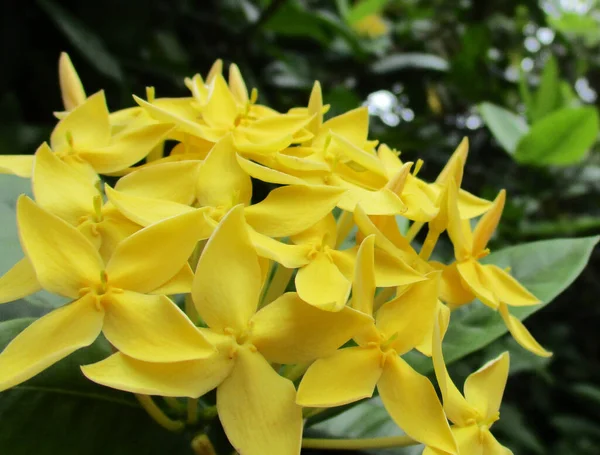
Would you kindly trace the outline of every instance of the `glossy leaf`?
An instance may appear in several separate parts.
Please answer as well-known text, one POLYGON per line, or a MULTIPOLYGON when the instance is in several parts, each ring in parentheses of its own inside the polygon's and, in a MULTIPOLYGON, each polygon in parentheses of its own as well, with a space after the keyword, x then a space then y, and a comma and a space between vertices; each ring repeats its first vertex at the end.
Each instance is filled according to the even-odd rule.
POLYGON ((511 155, 515 153, 517 145, 524 135, 528 132, 529 128, 526 122, 519 116, 501 107, 490 103, 486 102, 479 105, 479 111, 484 121, 492 133, 494 137, 504 149, 508 153, 511 155))

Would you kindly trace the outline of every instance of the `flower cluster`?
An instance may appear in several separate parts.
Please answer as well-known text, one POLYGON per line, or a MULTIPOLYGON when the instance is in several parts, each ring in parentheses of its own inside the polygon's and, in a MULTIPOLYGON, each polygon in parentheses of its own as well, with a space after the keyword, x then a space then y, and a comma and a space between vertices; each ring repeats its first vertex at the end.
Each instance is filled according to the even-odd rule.
POLYGON ((327 120, 319 82, 315 83, 307 105, 282 113, 257 103, 257 90, 248 91, 237 65, 231 64, 227 81, 218 60, 204 79, 198 74, 184 81, 191 95, 181 98, 156 98, 152 88, 147 89, 146 100, 133 96, 138 106, 110 113, 102 91, 88 97, 67 55, 62 54, 59 67, 64 108, 50 138, 31 156, 0 156, 0 171, 31 179, 35 201, 23 195, 17 201, 17 221, 24 258, 0 279, 0 303, 13 301, 43 289, 72 300, 31 324, 0 353, 0 391, 22 383, 103 334, 114 348, 114 354, 98 363, 82 366, 83 374, 96 383, 142 395, 198 398, 216 388, 217 414, 233 447, 241 454, 298 454, 302 443, 303 408, 326 408, 355 402, 378 392, 391 417, 409 437, 426 445, 426 454, 510 454, 488 431, 498 414, 510 362, 506 353, 469 377, 462 395, 449 377, 442 354, 442 341, 454 309, 478 299, 500 314, 518 344, 539 355, 549 356, 508 308, 540 303, 504 269, 479 261, 490 252, 486 247, 499 222, 506 197, 503 190, 492 203, 460 189, 468 148, 465 138, 433 183, 417 177, 422 163, 403 162, 396 151, 368 137, 368 109, 358 108, 327 120), (416 372, 401 356, 415 349, 432 359, 444 404, 428 378, 416 372), (429 259, 442 233, 446 231, 454 247, 455 261, 446 265, 429 259), (278 185, 263 201, 252 203, 252 179, 278 185), (428 232, 417 252, 412 241, 426 224, 428 232), (397 217, 413 221, 407 234, 398 230, 397 217))

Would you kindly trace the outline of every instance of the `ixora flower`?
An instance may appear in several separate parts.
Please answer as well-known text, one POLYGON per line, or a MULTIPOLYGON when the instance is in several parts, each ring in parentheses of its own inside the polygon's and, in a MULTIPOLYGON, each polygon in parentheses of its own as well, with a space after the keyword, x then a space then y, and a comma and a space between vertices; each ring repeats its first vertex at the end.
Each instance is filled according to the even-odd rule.
MULTIPOLYGON (((329 356, 319 359, 309 367, 299 387, 297 401, 301 406, 322 407, 338 406, 372 396, 376 386, 383 402, 391 417, 408 435, 418 441, 447 453, 457 454, 456 445, 434 388, 427 378, 416 372, 401 356, 416 347, 430 333, 437 316, 437 301, 440 272, 434 272, 428 280, 413 284, 401 295, 386 303, 376 312, 374 321, 353 338, 359 346, 343 348, 329 356)), ((351 306, 369 316, 374 313, 373 300, 375 289, 374 256, 375 235, 371 235, 364 240, 358 253, 351 306)))
MULTIPOLYGON (((214 353, 215 349, 170 299, 163 294, 189 292, 193 275, 186 262, 197 242, 196 227, 199 221, 196 213, 174 217, 137 232, 120 243, 110 260, 105 264, 95 247, 75 228, 59 218, 43 210, 24 195, 17 201, 17 215, 21 244, 39 283, 44 289, 75 300, 36 320, 14 339, 0 355, 0 390, 5 390, 30 378, 79 348, 90 345, 101 332, 119 350, 140 359, 158 361, 174 361, 204 358, 214 353)), ((15 295, 15 287, 22 286, 26 293, 31 287, 31 283, 3 279, 9 295, 15 295)), ((0 286, 0 301, 6 301, 4 288, 0 286)))
POLYGON ((160 363, 160 359, 149 359, 152 363, 134 359, 124 353, 117 353, 105 360, 82 368, 88 378, 103 385, 138 393, 171 397, 199 397, 217 386, 217 407, 219 416, 229 440, 238 452, 249 455, 280 454, 299 454, 302 429, 302 413, 295 401, 296 392, 291 381, 279 375, 269 362, 280 364, 295 364, 308 362, 331 353, 370 323, 370 317, 349 307, 335 313, 318 310, 302 301, 295 293, 288 293, 257 311, 262 285, 262 274, 257 255, 250 241, 244 219, 242 206, 236 206, 222 220, 209 240, 199 260, 193 284, 192 295, 198 313, 208 327, 198 330, 217 347, 219 353, 206 359, 180 362, 160 363))
MULTIPOLYGON (((512 451, 500 444, 491 433, 489 429, 500 417, 499 411, 509 371, 509 353, 505 352, 495 359, 490 361, 468 377, 464 383, 464 397, 449 376, 443 357, 439 328, 435 328, 433 346, 433 358, 436 376, 442 393, 445 413, 453 424, 451 429, 457 443, 460 455, 512 455, 512 451)), ((445 455, 436 448, 429 446, 424 449, 423 455, 445 455)))
POLYGON ((542 303, 506 271, 493 264, 480 264, 478 260, 489 254, 487 244, 498 225, 505 203, 505 190, 500 192, 489 211, 478 222, 473 232, 469 223, 460 219, 457 207, 457 187, 451 183, 448 204, 449 221, 448 232, 454 246, 456 262, 449 266, 440 267, 444 270, 441 298, 450 305, 456 307, 472 301, 476 297, 493 309, 499 311, 510 332, 518 343, 526 349, 540 356, 548 357, 552 354, 543 348, 533 337, 520 320, 509 313, 508 306, 529 306, 542 303))

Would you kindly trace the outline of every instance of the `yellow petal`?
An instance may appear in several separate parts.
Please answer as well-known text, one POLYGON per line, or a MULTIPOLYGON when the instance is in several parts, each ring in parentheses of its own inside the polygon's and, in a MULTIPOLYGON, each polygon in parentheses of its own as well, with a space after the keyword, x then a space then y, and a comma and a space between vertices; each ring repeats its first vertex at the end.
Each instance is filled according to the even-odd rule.
POLYGON ((80 150, 78 154, 81 158, 90 163, 98 173, 105 174, 116 172, 132 166, 147 156, 153 148, 160 144, 165 138, 165 137, 173 128, 173 124, 155 124, 133 130, 124 132, 114 137, 110 145, 102 148, 91 147, 84 150, 80 150))
POLYGON ((99 254, 92 244, 74 227, 57 217, 43 210, 29 198, 23 195, 17 200, 17 217, 21 244, 26 255, 33 265, 39 282, 44 289, 57 294, 72 298, 78 298, 80 289, 92 286, 100 282, 100 274, 103 267, 103 262, 99 254))
POLYGON ((21 383, 34 376, 78 349, 90 345, 99 335, 102 327, 104 312, 96 307, 94 297, 87 295, 80 299, 55 310, 35 321, 16 337, 8 345, 0 355, 0 392, 21 383))
POLYGON ((458 210, 457 195, 457 187, 455 181, 451 179, 448 183, 448 194, 447 198, 448 222, 447 231, 453 245, 456 259, 461 261, 471 256, 473 249, 473 242, 470 235, 470 225, 466 231, 458 210))
POLYGON ((25 257, 18 262, 0 278, 0 303, 5 303, 14 301, 30 295, 41 290, 42 288, 36 276, 35 271, 29 259, 25 257))
POLYGON ((185 99, 181 99, 187 104, 173 104, 167 103, 161 106, 156 103, 150 103, 134 95, 133 97, 137 104, 143 108, 151 117, 163 123, 176 124, 179 131, 198 137, 204 137, 205 130, 196 120, 198 116, 198 111, 185 99))
POLYGON ((458 196, 458 202, 459 212, 462 219, 470 219, 481 215, 489 210, 492 205, 493 204, 489 201, 478 197, 462 189, 459 189, 458 196))
POLYGON ((357 143, 354 143, 335 133, 331 133, 331 140, 327 148, 326 153, 330 153, 341 158, 341 161, 347 163, 347 161, 354 165, 358 165, 360 170, 367 170, 372 172, 381 176, 385 176, 385 171, 382 164, 376 155, 368 152, 359 147, 357 143))
POLYGON ((457 269, 463 281, 472 293, 476 295, 483 303, 494 309, 497 309, 499 304, 498 297, 490 287, 490 286, 482 272, 483 266, 476 261, 472 259, 457 264, 457 269))
POLYGON ((550 357, 553 353, 543 348, 535 339, 519 319, 509 313, 508 308, 506 304, 500 304, 499 309, 502 317, 508 329, 514 338, 522 347, 535 354, 542 357, 550 357))
POLYGON ((200 315, 213 330, 220 330, 230 328, 237 330, 244 330, 257 307, 261 286, 261 271, 257 256, 249 237, 243 215, 243 207, 238 204, 221 221, 207 243, 197 265, 192 293, 197 310, 200 315))
POLYGON ((153 290, 151 294, 160 295, 169 295, 189 293, 191 292, 194 275, 193 271, 189 265, 190 264, 185 264, 179 272, 172 278, 158 288, 153 290))
POLYGON ((373 311, 373 300, 376 287, 374 265, 374 255, 375 235, 368 235, 362 242, 357 253, 353 284, 352 285, 352 299, 350 305, 351 307, 372 317, 373 311))
MULTIPOLYGON (((445 336, 450 320, 450 309, 440 301, 438 299, 437 306, 437 316, 439 323, 439 327, 441 340, 445 336)), ((433 350, 433 333, 436 327, 431 326, 429 331, 427 335, 421 343, 414 347, 418 350, 424 355, 431 357, 433 350)))
MULTIPOLYGON (((306 183, 303 180, 299 178, 267 167, 246 159, 239 155, 238 154, 237 160, 242 169, 250 176, 264 182, 286 185, 302 185, 306 183)), ((0 166, 2 162, 0 159, 0 166)))
POLYGON ((202 118, 210 127, 230 127, 234 126, 238 113, 236 101, 234 96, 230 90, 223 76, 218 74, 210 84, 209 100, 202 110, 202 118))
POLYGON ((338 207, 344 210, 351 212, 355 211, 357 205, 360 205, 368 215, 397 215, 406 212, 407 208, 403 201, 392 191, 387 188, 375 191, 364 189, 344 181, 342 178, 334 178, 329 180, 334 184, 346 190, 338 203, 338 207))
POLYGON ((99 91, 86 99, 84 103, 80 105, 70 112, 57 124, 52 133, 50 139, 51 146, 54 151, 72 148, 71 146, 77 150, 84 149, 90 147, 101 147, 109 144, 110 136, 110 130, 109 115, 106 103, 105 96, 103 91, 99 91))
POLYGON ((349 111, 341 115, 332 118, 325 122, 322 126, 318 136, 314 142, 315 146, 324 145, 326 139, 329 133, 334 133, 354 144, 361 146, 367 139, 369 123, 369 115, 367 107, 361 107, 349 111))
POLYGON ((242 105, 246 105, 249 101, 248 92, 247 88, 238 66, 234 63, 229 66, 229 87, 234 97, 238 103, 242 105))
POLYGON ((206 82, 207 84, 211 84, 213 80, 214 80, 216 76, 222 74, 223 62, 221 59, 217 59, 211 66, 211 67, 206 77, 206 82))
POLYGON ((129 291, 107 293, 102 302, 106 311, 103 332, 107 339, 119 350, 130 357, 150 362, 173 362, 206 358, 215 353, 215 349, 177 306, 171 300, 164 296, 145 295, 129 291))
MULTIPOLYGON (((251 123, 248 127, 244 129, 244 133, 248 139, 257 144, 263 142, 267 144, 272 143, 277 143, 288 137, 291 143, 291 137, 307 125, 312 118, 303 114, 287 114, 281 114, 265 117, 251 123)), ((283 150, 287 145, 277 150, 273 150, 273 152, 283 150)))
POLYGON ((198 210, 169 218, 149 226, 135 233, 121 242, 117 247, 106 267, 106 271, 110 284, 117 287, 142 293, 150 292, 162 285, 175 276, 180 270, 191 255, 199 239, 199 227, 204 221, 204 215, 201 211, 198 210))
POLYGON ((508 352, 505 352, 493 360, 488 362, 478 370, 470 375, 465 381, 464 390, 466 400, 479 411, 484 422, 494 418, 499 412, 503 394, 508 377, 510 360, 508 352))
POLYGON ((483 430, 477 425, 469 425, 465 427, 453 427, 452 432, 455 437, 459 450, 459 454, 476 455, 489 455, 484 451, 482 442, 483 436, 483 430))
POLYGON ((278 375, 264 358, 258 353, 243 347, 238 350, 235 365, 230 375, 217 389, 217 410, 224 430, 231 444, 238 453, 248 455, 283 454, 299 454, 302 434, 302 417, 301 408, 295 402, 296 392, 292 382, 278 375))
POLYGON ((292 242, 296 244, 306 244, 327 246, 331 248, 335 248, 337 237, 337 227, 336 220, 332 213, 330 213, 307 229, 291 237, 292 242))
POLYGON ((443 318, 443 314, 439 313, 433 332, 432 353, 432 357, 435 374, 443 399, 443 407, 446 414, 451 421, 457 425, 464 426, 477 419, 477 410, 468 403, 458 389, 450 377, 447 370, 443 356, 441 328, 444 323, 443 318))
POLYGON ((270 192, 266 199, 257 204, 244 208, 245 219, 257 232, 273 237, 283 237, 297 234, 312 226, 331 212, 336 205, 343 191, 336 188, 325 186, 313 186, 296 185, 278 188, 270 192))
POLYGON ((20 177, 26 178, 30 178, 32 174, 34 162, 34 155, 0 155, 0 174, 13 174, 20 177))
POLYGON ((340 271, 335 264, 327 254, 319 251, 310 261, 309 263, 298 270, 295 280, 296 289, 300 298, 311 305, 326 311, 338 311, 343 308, 347 301, 351 290, 351 283, 340 271))
POLYGON ((402 286, 425 280, 426 278, 399 258, 395 257, 383 250, 375 248, 375 279, 378 287, 385 287, 402 286))
POLYGON ((474 300, 476 296, 470 289, 471 288, 465 286, 457 267, 457 263, 455 262, 448 266, 442 265, 444 264, 429 262, 436 268, 442 270, 442 278, 440 290, 440 298, 449 305, 455 308, 470 302, 474 300))
MULTIPOLYGON (((143 227, 128 219, 122 214, 111 204, 107 202, 102 209, 104 221, 94 224, 97 237, 101 240, 99 247, 99 252, 106 264, 114 252, 118 244, 125 239, 141 229, 143 227)), ((78 229, 82 229, 83 225, 79 225, 78 229)), ((88 233, 87 237, 91 240, 91 237, 88 233)), ((94 235, 93 229, 91 234, 94 235)))
POLYGON ((481 271, 485 277, 485 279, 498 298, 498 300, 511 306, 529 306, 541 303, 541 301, 528 291, 514 278, 502 269, 494 265, 482 265, 481 271))
POLYGON ((129 194, 114 190, 105 184, 105 192, 110 202, 125 216, 132 221, 142 226, 148 226, 166 219, 180 215, 193 212, 198 210, 186 205, 171 201, 129 194))
POLYGON ((35 198, 39 206, 75 226, 79 224, 82 217, 94 214, 94 198, 100 199, 101 195, 94 183, 79 172, 64 162, 53 153, 45 142, 37 150, 32 181, 35 198))
POLYGON ((431 333, 437 314, 437 308, 440 272, 431 272, 427 280, 410 285, 404 293, 383 305, 376 314, 376 326, 388 338, 395 338, 390 345, 401 355, 409 351, 419 344, 431 333))
POLYGON ((275 261, 287 268, 298 268, 310 263, 309 255, 313 249, 312 245, 291 245, 280 242, 269 237, 259 233, 248 227, 248 232, 252 243, 258 255, 275 261))
POLYGON ((339 350, 330 356, 319 359, 312 364, 305 373, 299 386, 296 402, 301 406, 310 407, 326 407, 339 406, 357 401, 372 396, 376 385, 382 373, 382 354, 378 348, 351 347, 339 350))
POLYGON ((509 449, 500 444, 494 437, 489 430, 481 430, 481 435, 482 455, 511 455, 514 453, 509 449))
POLYGON ((158 395, 168 397, 185 397, 198 398, 218 386, 229 374, 233 365, 233 360, 227 355, 220 355, 216 354, 206 359, 167 363, 155 363, 140 361, 120 353, 117 353, 97 363, 80 367, 87 378, 102 385, 129 392, 147 395, 158 395))
POLYGON ((252 193, 252 185, 250 177, 240 166, 236 158, 237 154, 232 141, 231 135, 228 135, 215 144, 202 164, 198 173, 196 189, 198 202, 202 205, 216 207, 221 206, 230 207, 241 203, 249 205, 252 193))
POLYGON ((312 120, 310 122, 306 127, 309 131, 316 135, 321 127, 323 119, 323 105, 321 85, 320 85, 319 81, 315 81, 313 86, 309 100, 308 107, 308 113, 312 116, 312 120))
POLYGON ((473 254, 477 254, 485 249, 487 244, 497 227, 500 220, 505 203, 506 195, 505 190, 502 190, 495 199, 491 207, 478 222, 473 234, 473 254))
POLYGON ((66 52, 62 52, 59 59, 59 80, 63 104, 66 111, 70 111, 74 109, 85 101, 86 95, 82 83, 67 53, 66 52))
POLYGON ((160 199, 187 205, 191 205, 195 198, 195 188, 198 177, 198 173, 201 161, 195 160, 188 160, 176 162, 166 162, 143 167, 120 179, 114 188, 119 191, 131 195, 160 199))
POLYGON ((458 453, 455 441, 434 388, 429 380, 415 371, 400 357, 390 355, 387 359, 380 379, 377 385, 382 400, 391 417, 404 431, 407 435, 424 444, 452 454, 458 453))
POLYGON ((251 335, 251 341, 269 361, 284 364, 292 364, 308 362, 320 357, 326 356, 331 354, 365 326, 371 323, 373 319, 346 306, 340 312, 332 312, 320 310, 304 302, 294 293, 286 293, 259 311, 252 319, 253 329, 251 335))

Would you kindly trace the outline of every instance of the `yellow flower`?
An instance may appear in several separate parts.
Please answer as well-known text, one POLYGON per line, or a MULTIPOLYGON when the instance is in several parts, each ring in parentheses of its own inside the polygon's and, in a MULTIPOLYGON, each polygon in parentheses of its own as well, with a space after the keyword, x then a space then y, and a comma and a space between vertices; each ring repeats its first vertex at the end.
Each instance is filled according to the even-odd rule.
POLYGON ((388 34, 388 27, 382 16, 378 14, 372 14, 366 16, 355 22, 351 24, 352 27, 359 35, 366 36, 372 39, 388 34))
POLYGON ((199 261, 194 280, 192 294, 197 311, 208 327, 200 331, 218 347, 218 355, 204 360, 168 363, 142 362, 120 353, 96 364, 83 367, 84 374, 93 381, 124 390, 151 395, 198 397, 217 386, 217 407, 219 416, 229 440, 238 452, 250 455, 279 454, 299 454, 302 429, 301 408, 295 404, 295 390, 291 381, 278 375, 269 362, 280 364, 304 363, 333 352, 369 322, 368 317, 350 307, 336 313, 321 311, 305 303, 294 293, 288 293, 257 311, 262 284, 262 270, 248 235, 241 206, 236 206, 224 217, 208 242, 199 261))
MULTIPOLYGON (((434 272, 428 280, 413 284, 400 296, 384 304, 375 314, 375 320, 354 338, 358 346, 341 349, 330 356, 319 359, 309 367, 299 387, 297 401, 301 406, 322 407, 338 406, 372 396, 376 386, 388 413, 408 435, 416 440, 446 452, 456 454, 456 445, 434 388, 427 378, 418 373, 400 357, 422 342, 429 332, 436 318, 439 272, 434 272)), ((353 288, 351 306, 369 316, 373 314, 373 298, 375 290, 374 255, 375 236, 369 236, 362 243, 358 253, 353 288)))
MULTIPOLYGON (((66 163, 75 168, 92 180, 97 180, 97 173, 108 174, 123 170, 141 160, 158 144, 162 141, 173 126, 165 124, 155 124, 112 134, 109 115, 103 90, 90 97, 60 120, 51 134, 50 143, 53 152, 66 163)), ((0 156, 0 173, 9 173, 24 177, 31 177, 35 156, 29 155, 0 156)))
MULTIPOLYGON (((21 245, 41 287, 51 292, 75 300, 37 320, 16 337, 0 355, 0 390, 5 390, 32 377, 72 352, 93 342, 101 332, 119 350, 137 358, 158 361, 173 361, 203 358, 213 353, 214 349, 174 303, 162 294, 189 292, 193 275, 186 262, 197 242, 196 228, 199 216, 195 213, 172 218, 139 231, 119 244, 110 260, 105 264, 94 246, 75 228, 59 218, 43 210, 24 195, 17 201, 17 215, 21 245)), ((0 288, 0 301, 6 301, 4 292, 16 294, 20 283, 26 292, 30 283, 3 279, 9 289, 0 288)))
POLYGON ((520 320, 509 313, 508 306, 527 306, 539 304, 540 301, 504 270, 492 264, 480 264, 478 260, 490 253, 486 247, 500 220, 505 201, 505 190, 500 192, 489 211, 479 220, 473 232, 467 219, 463 221, 458 213, 456 185, 451 181, 449 188, 448 208, 449 220, 448 232, 454 247, 456 262, 444 269, 441 299, 455 307, 471 302, 475 296, 494 310, 498 310, 516 341, 526 349, 538 355, 547 357, 551 355, 533 337, 520 320))
MULTIPOLYGON (((65 111, 69 112, 85 102, 86 98, 85 90, 79 77, 71 61, 69 56, 66 52, 62 52, 59 59, 59 79, 61 94, 65 111)), ((59 117, 62 117, 64 113, 59 113, 59 117)))
MULTIPOLYGON (((442 354, 440 334, 435 333, 433 357, 436 375, 442 393, 444 405, 444 411, 453 424, 451 428, 457 443, 459 455, 512 455, 511 451, 499 443, 490 432, 490 428, 500 417, 499 411, 509 371, 509 353, 505 352, 495 359, 487 363, 467 378, 464 385, 464 397, 459 391, 448 374, 442 354)), ((443 453, 432 447, 426 447, 422 455, 443 455, 443 453)))

